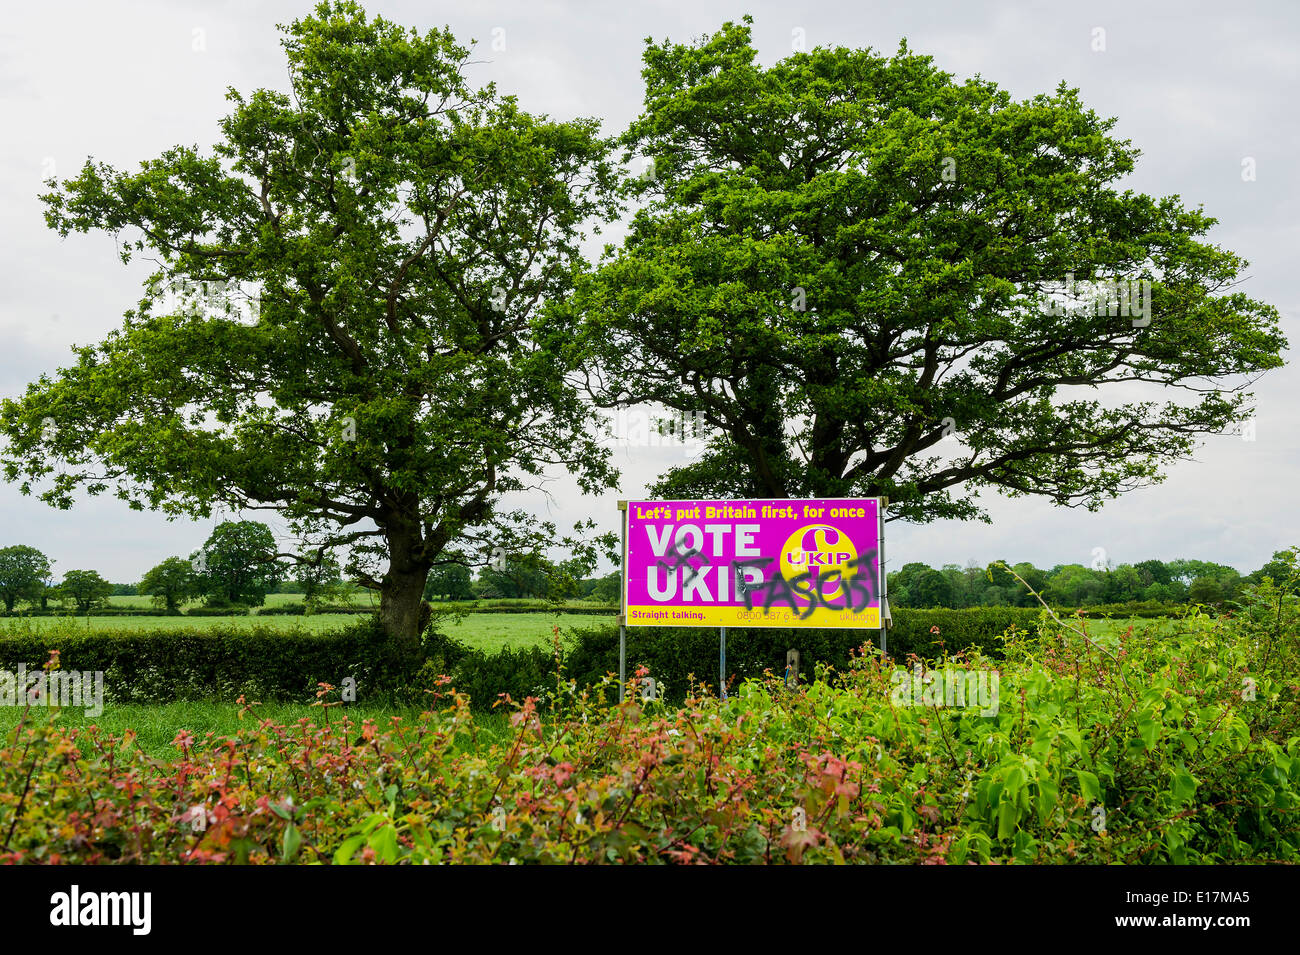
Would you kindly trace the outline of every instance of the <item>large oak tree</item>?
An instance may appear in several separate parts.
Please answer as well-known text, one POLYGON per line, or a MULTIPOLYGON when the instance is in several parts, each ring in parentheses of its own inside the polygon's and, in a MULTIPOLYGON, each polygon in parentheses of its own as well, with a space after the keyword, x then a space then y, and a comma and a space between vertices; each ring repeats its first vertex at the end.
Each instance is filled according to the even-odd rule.
POLYGON ((627 236, 555 319, 556 338, 593 363, 584 383, 602 406, 658 402, 710 427, 709 451, 664 475, 655 491, 669 497, 887 495, 895 517, 911 520, 982 517, 978 491, 1045 495, 1062 505, 1094 507, 1128 489, 1159 480, 1167 463, 1188 456, 1200 435, 1222 432, 1247 416, 1251 376, 1281 364, 1276 310, 1237 291, 1245 262, 1203 239, 1216 220, 1174 198, 1155 198, 1122 188, 1139 154, 1066 87, 1019 102, 985 79, 958 81, 903 45, 894 57, 842 48, 797 53, 766 68, 758 63, 746 19, 692 45, 646 42, 644 111, 626 133, 625 146, 653 163, 633 186, 642 201, 627 236), (1127 304, 1116 291, 1099 310, 1074 281, 1117 281, 1138 296, 1127 304))
POLYGON ((62 234, 103 230, 118 238, 123 259, 146 258, 158 266, 122 327, 96 346, 79 348, 75 365, 42 378, 0 412, 6 476, 59 507, 70 507, 75 490, 113 491, 133 506, 200 518, 220 510, 274 510, 288 519, 302 547, 349 546, 353 573, 381 592, 381 617, 388 632, 410 650, 417 645, 426 575, 439 562, 482 563, 494 547, 531 549, 554 529, 501 506, 502 495, 536 486, 548 465, 565 464, 587 491, 612 483, 605 453, 588 431, 589 410, 567 385, 555 355, 537 347, 532 330, 538 308, 568 290, 579 267, 583 224, 609 215, 614 175, 595 120, 557 121, 527 114, 491 86, 476 88, 465 78, 470 55, 447 31, 415 32, 367 15, 353 3, 324 4, 283 30, 291 88, 228 94, 234 106, 211 153, 180 145, 128 172, 88 161, 75 179, 56 183, 46 197, 48 224, 62 234))

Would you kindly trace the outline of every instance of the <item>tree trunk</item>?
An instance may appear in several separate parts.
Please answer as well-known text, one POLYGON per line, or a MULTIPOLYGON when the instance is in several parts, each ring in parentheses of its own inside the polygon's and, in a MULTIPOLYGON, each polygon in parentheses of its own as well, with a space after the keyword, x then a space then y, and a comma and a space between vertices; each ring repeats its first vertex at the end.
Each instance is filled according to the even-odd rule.
POLYGON ((406 658, 414 660, 420 652, 420 638, 427 621, 423 596, 431 564, 415 554, 419 543, 415 535, 394 528, 387 535, 389 547, 390 566, 380 585, 380 619, 385 631, 406 658))

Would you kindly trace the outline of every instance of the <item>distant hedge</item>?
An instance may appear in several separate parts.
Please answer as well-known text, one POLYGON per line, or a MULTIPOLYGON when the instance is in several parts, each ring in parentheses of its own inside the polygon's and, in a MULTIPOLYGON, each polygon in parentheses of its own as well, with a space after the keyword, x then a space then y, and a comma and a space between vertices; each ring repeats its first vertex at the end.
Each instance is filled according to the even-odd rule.
MULTIPOLYGON (((530 613, 549 612, 578 615, 617 616, 619 604, 563 604, 531 599, 499 599, 476 602, 433 602, 434 614, 489 613, 530 613)), ((1185 605, 1173 605, 1150 601, 1095 605, 1081 608, 1053 608, 1062 618, 1079 614, 1087 618, 1122 617, 1151 619, 1182 616, 1189 608, 1185 605)), ((92 610, 89 616, 218 616, 241 615, 249 612, 249 608, 233 604, 229 607, 195 607, 186 611, 139 607, 106 607, 92 610)), ((65 609, 26 609, 0 613, 0 617, 41 617, 84 616, 65 609)), ((293 603, 256 608, 256 616, 304 615, 305 604, 293 603)), ((314 612, 320 614, 355 614, 372 612, 376 608, 368 604, 351 605, 322 605, 314 612)), ((894 607, 893 614, 926 613, 940 613, 944 608, 922 609, 894 607)), ((1036 615, 1038 608, 969 608, 950 612, 971 613, 983 610, 1023 610, 1036 615)))
MULTIPOLYGON (((165 609, 128 607, 126 608, 112 607, 93 609, 89 615, 95 617, 132 616, 181 616, 181 611, 169 611, 165 609)), ((79 619, 86 615, 65 609, 27 609, 8 612, 0 611, 0 618, 47 617, 75 617, 79 619)))
MULTIPOLYGON (((305 615, 306 609, 305 604, 287 604, 285 605, 264 607, 257 610, 257 616, 295 615, 300 616, 305 615)), ((352 615, 369 613, 376 609, 367 605, 349 606, 323 605, 316 608, 314 614, 348 614, 352 615)))
POLYGON ((549 612, 584 615, 615 616, 619 613, 620 604, 560 604, 539 600, 515 601, 510 602, 490 600, 481 603, 465 602, 435 602, 431 604, 435 615, 442 614, 477 613, 530 613, 549 612))
MULTIPOLYGON (((1077 614, 1089 618, 1137 618, 1148 619, 1180 617, 1186 614, 1189 608, 1187 605, 1173 605, 1152 601, 1095 605, 1078 608, 1077 614)), ((1077 613, 1074 609, 1056 611, 1062 618, 1077 613)))
POLYGON ((48 658, 50 649, 59 649, 61 669, 105 672, 105 693, 111 701, 151 703, 196 699, 234 700, 242 693, 250 700, 311 701, 320 681, 339 687, 346 676, 356 679, 359 699, 373 699, 414 682, 414 665, 401 661, 373 617, 337 631, 313 633, 301 628, 264 627, 129 631, 52 631, 0 636, 0 668, 13 672, 19 664, 38 669, 48 658))
MULTIPOLYGON (((225 607, 196 606, 184 611, 139 607, 109 607, 93 609, 90 613, 90 617, 114 617, 207 616, 248 616, 253 609, 243 605, 230 605, 225 607)), ((8 612, 0 611, 0 618, 48 617, 70 617, 83 618, 87 615, 61 609, 28 609, 19 611, 8 612)), ((257 616, 286 615, 303 615, 306 609, 302 603, 258 608, 256 612, 257 616)), ((368 613, 376 609, 368 605, 348 606, 328 605, 317 608, 315 612, 321 614, 357 614, 368 613)))

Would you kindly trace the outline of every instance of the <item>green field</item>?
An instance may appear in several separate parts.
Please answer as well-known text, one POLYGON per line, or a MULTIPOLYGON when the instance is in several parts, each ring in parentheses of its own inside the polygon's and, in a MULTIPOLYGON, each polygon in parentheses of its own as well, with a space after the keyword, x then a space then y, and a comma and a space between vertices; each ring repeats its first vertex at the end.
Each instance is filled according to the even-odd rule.
MULTIPOLYGON (((115 595, 107 598, 107 602, 110 607, 120 609, 132 608, 147 609, 155 609, 157 605, 153 601, 151 597, 142 595, 128 596, 115 595)), ((304 598, 301 594, 268 594, 265 598, 265 607, 277 607, 302 603, 304 598)), ((362 592, 351 596, 351 600, 332 600, 328 603, 339 605, 349 603, 362 607, 377 606, 377 597, 372 600, 370 592, 362 592)), ((185 609, 201 605, 201 601, 194 601, 185 605, 185 609)))
MULTIPOLYGON (((283 629, 305 628, 315 633, 345 627, 359 620, 370 609, 363 604, 358 606, 358 614, 205 616, 201 617, 175 616, 28 617, 0 619, 0 636, 71 625, 92 630, 142 631, 188 629, 268 627, 283 629)), ((551 609, 522 613, 501 613, 483 612, 446 615, 441 623, 444 631, 476 649, 492 652, 508 647, 549 646, 552 640, 552 628, 559 624, 562 638, 571 630, 615 622, 615 614, 565 614, 551 609)), ((1133 626, 1136 633, 1155 632, 1169 635, 1180 625, 1175 619, 1114 618, 1084 620, 1089 636, 1109 637, 1133 626)), ((113 597, 111 602, 114 607, 150 606, 148 597, 113 597)), ((273 594, 267 597, 267 606, 280 606, 301 601, 301 595, 273 594)), ((440 613, 449 608, 466 605, 433 605, 440 613)), ((1077 618, 1065 618, 1066 622, 1078 626, 1077 618)), ((521 604, 537 601, 516 601, 521 604)))
MULTIPOLYGON (((84 629, 124 631, 193 630, 268 627, 280 629, 305 628, 315 633, 344 627, 363 618, 359 615, 339 614, 248 616, 210 616, 198 617, 176 616, 28 617, 0 619, 0 636, 11 633, 26 633, 73 626, 84 629)), ((525 613, 477 613, 448 617, 441 623, 445 632, 474 648, 494 652, 505 647, 549 646, 552 640, 552 628, 558 624, 563 632, 574 627, 586 627, 614 621, 614 616, 566 614, 540 611, 525 613)), ((270 595, 275 598, 294 595, 270 595)))
POLYGON ((551 646, 553 638, 552 628, 558 625, 561 630, 561 640, 565 640, 567 633, 574 628, 585 628, 615 622, 616 616, 564 614, 549 612, 530 613, 475 613, 447 619, 443 625, 444 632, 472 647, 491 653, 506 647, 551 646))
MULTIPOLYGON (((60 726, 77 727, 97 726, 101 731, 121 737, 128 728, 137 734, 135 745, 156 759, 173 758, 178 750, 171 744, 180 730, 187 730, 199 744, 217 740, 234 735, 242 728, 255 726, 258 719, 289 725, 304 717, 318 724, 339 722, 345 716, 359 726, 369 718, 385 729, 392 718, 398 717, 410 725, 420 716, 417 708, 366 706, 362 704, 325 708, 305 704, 271 703, 257 705, 241 719, 239 705, 233 702, 188 701, 146 705, 113 703, 97 717, 88 717, 82 710, 70 708, 55 712, 34 707, 29 718, 41 720, 55 718, 60 726)), ((509 731, 508 713, 493 712, 474 715, 476 724, 487 734, 502 735, 509 731)), ((0 737, 8 733, 23 717, 24 709, 19 707, 0 707, 0 737)))

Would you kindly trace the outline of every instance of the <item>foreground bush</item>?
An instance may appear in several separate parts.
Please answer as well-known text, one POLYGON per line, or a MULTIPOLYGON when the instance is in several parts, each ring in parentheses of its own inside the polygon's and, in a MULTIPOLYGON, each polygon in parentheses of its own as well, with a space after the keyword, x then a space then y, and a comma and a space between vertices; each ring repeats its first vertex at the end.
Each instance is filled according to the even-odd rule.
MULTIPOLYGON (((248 714, 249 728, 228 739, 195 740, 182 730, 171 763, 149 759, 126 738, 64 728, 34 709, 0 749, 0 860, 15 862, 545 862, 867 862, 1173 863, 1300 861, 1300 737, 1295 630, 1270 636, 1247 623, 1199 618, 1176 639, 1147 639, 1131 632, 1109 644, 1067 630, 1040 640, 1012 639, 999 668, 997 712, 936 705, 912 706, 896 696, 897 670, 874 651, 798 690, 772 679, 747 681, 725 704, 704 694, 675 709, 639 700, 635 678, 626 704, 610 705, 610 685, 578 691, 559 673, 550 711, 530 699, 517 706, 506 737, 485 735, 475 723, 468 698, 444 682, 430 698, 434 708, 412 724, 357 725, 327 704, 318 719, 283 727, 248 714)), ((994 663, 977 652, 941 661, 942 668, 991 675, 994 663)))

